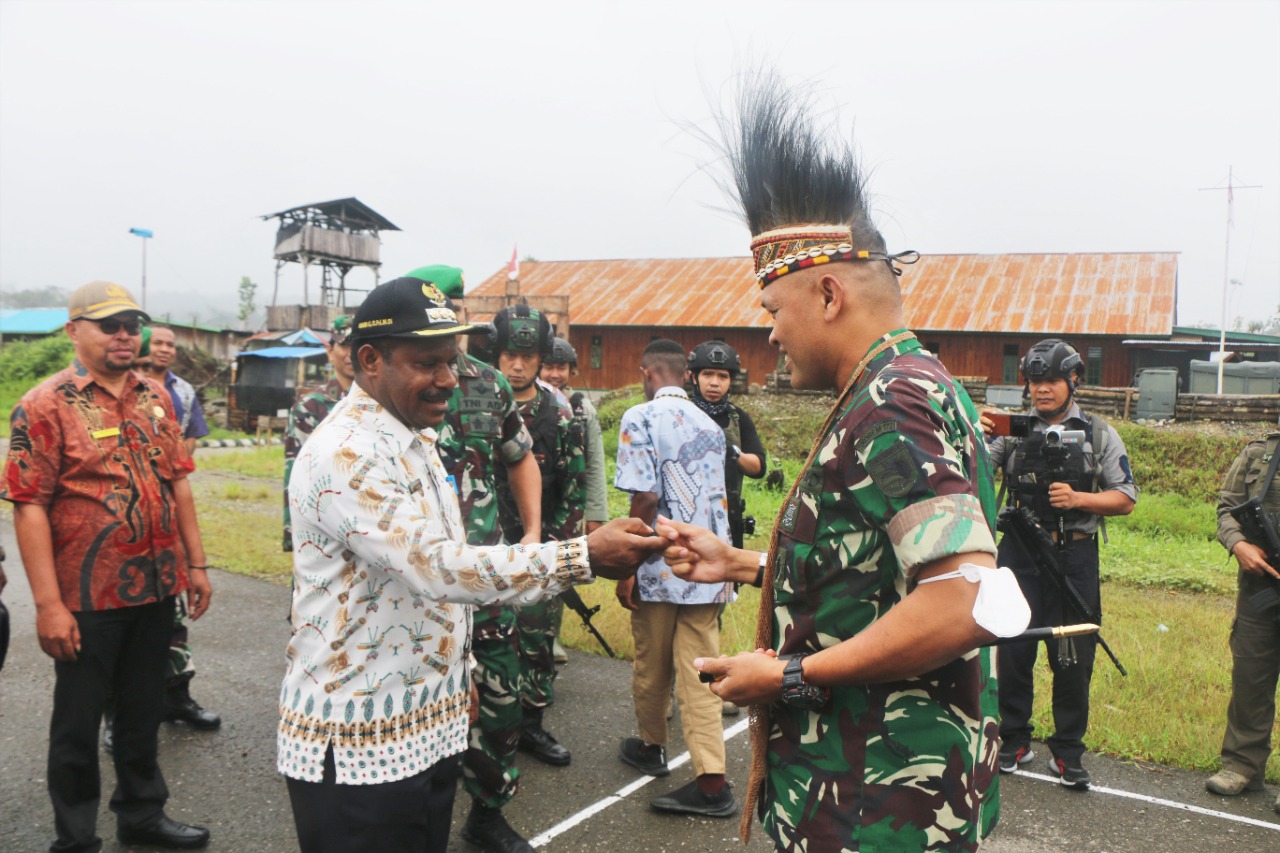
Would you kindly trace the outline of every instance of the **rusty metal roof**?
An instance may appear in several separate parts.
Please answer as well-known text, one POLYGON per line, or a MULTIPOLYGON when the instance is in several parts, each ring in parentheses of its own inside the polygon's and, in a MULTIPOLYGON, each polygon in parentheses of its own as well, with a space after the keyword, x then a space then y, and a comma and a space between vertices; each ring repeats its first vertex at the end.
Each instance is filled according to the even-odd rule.
MULTIPOLYGON (((571 321, 574 325, 767 327, 771 318, 759 305, 759 295, 749 258, 695 258, 520 262, 520 291, 522 295, 569 295, 571 321)), ((508 276, 503 268, 467 294, 503 295, 508 276)))
MULTIPOLYGON (((953 255, 924 256, 916 265, 907 267, 901 282, 908 325, 916 330, 1082 335, 1170 335, 1175 321, 1177 286, 1177 252, 1153 253, 953 255)), ((729 258, 655 259, 521 262, 520 290, 523 295, 569 295, 571 320, 575 325, 768 327, 770 319, 761 307, 749 257, 729 258)), ((506 290, 507 277, 503 268, 470 293, 501 296, 506 290)))

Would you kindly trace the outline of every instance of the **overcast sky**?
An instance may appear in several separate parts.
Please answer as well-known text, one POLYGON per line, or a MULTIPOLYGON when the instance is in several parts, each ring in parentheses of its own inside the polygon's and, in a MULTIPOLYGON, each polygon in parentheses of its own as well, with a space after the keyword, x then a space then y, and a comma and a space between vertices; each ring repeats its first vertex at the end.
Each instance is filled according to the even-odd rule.
MULTIPOLYGON (((217 307, 233 311, 242 274, 260 283, 259 304, 272 298, 274 225, 257 217, 306 203, 354 195, 404 230, 383 235, 384 280, 426 263, 459 264, 473 286, 504 266, 513 250, 545 260, 746 255, 748 236, 700 165, 707 153, 680 123, 705 121, 735 72, 754 60, 768 60, 794 80, 813 80, 861 149, 871 174, 878 220, 891 248, 934 253, 1179 251, 1179 324, 1218 323, 1224 276, 1226 193, 1199 191, 1234 181, 1263 188, 1237 191, 1230 252, 1231 316, 1258 317, 1275 312, 1280 293, 1280 2, 750 2, 192 2, 0 0, 0 292, 108 278, 138 288, 141 260, 135 226, 154 230, 147 261, 150 308, 206 317, 217 307)), ((280 303, 302 302, 302 275, 294 264, 281 275, 280 303)), ((368 285, 372 276, 355 270, 351 284, 368 285)))

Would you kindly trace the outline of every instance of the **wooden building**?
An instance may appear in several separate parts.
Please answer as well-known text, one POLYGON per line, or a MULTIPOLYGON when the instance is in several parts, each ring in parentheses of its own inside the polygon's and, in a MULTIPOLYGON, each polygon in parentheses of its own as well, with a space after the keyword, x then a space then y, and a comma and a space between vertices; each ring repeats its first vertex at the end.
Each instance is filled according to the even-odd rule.
MULTIPOLYGON (((901 280, 908 325, 958 375, 985 377, 991 384, 1016 384, 1019 359, 1033 343, 1047 337, 1063 337, 1086 357, 1088 385, 1128 386, 1137 360, 1124 339, 1169 338, 1176 318, 1177 253, 954 255, 926 256, 906 269, 901 280)), ((572 322, 570 340, 578 353, 582 387, 606 389, 639 382, 638 363, 643 348, 653 338, 670 337, 688 348, 708 339, 721 338, 737 349, 752 383, 761 383, 777 367, 777 351, 768 341, 770 318, 759 306, 760 295, 749 258, 710 258, 531 262, 521 263, 520 293, 528 296, 567 295, 572 322)), ((506 269, 496 273, 467 295, 497 296, 507 291, 506 269)))

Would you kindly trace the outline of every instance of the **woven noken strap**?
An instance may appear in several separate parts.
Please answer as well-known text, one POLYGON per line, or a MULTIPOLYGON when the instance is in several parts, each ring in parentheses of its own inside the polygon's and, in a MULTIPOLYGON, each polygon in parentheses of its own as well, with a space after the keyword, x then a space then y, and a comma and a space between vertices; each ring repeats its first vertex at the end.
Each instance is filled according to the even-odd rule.
MULTIPOLYGON (((773 587, 782 517, 798 490, 799 484, 818 454, 828 433, 838 418, 845 402, 862 376, 868 364, 876 357, 895 345, 914 338, 914 334, 908 331, 883 340, 866 354, 856 366, 850 378, 840 393, 814 443, 800 474, 793 483, 774 523, 761 588, 755 648, 773 649, 773 587)), ((749 731, 752 750, 751 770, 739 827, 739 837, 745 845, 749 842, 756 805, 764 782, 768 737, 771 724, 768 705, 754 705, 749 707, 749 731)))

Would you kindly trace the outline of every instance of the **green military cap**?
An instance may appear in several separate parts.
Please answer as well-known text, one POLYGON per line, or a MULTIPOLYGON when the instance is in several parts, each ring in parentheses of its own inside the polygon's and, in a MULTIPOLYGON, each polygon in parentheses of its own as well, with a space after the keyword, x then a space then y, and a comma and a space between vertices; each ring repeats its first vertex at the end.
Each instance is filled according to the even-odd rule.
POLYGON ((445 265, 427 265, 406 273, 405 277, 418 279, 433 284, 446 296, 452 299, 464 297, 464 278, 462 269, 457 267, 445 265))
POLYGON ((345 344, 352 333, 353 329, 353 319, 352 315, 343 315, 334 319, 331 327, 330 344, 345 344))

